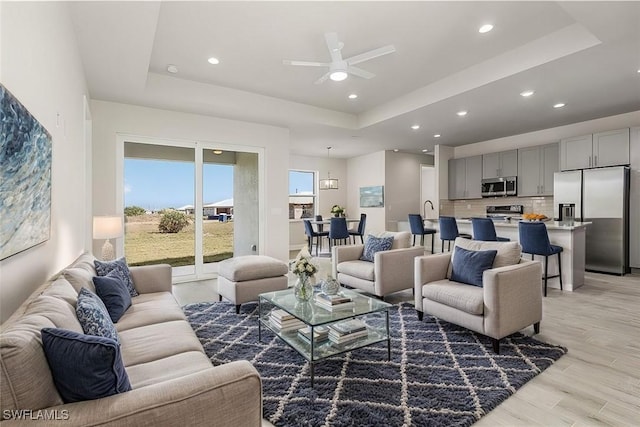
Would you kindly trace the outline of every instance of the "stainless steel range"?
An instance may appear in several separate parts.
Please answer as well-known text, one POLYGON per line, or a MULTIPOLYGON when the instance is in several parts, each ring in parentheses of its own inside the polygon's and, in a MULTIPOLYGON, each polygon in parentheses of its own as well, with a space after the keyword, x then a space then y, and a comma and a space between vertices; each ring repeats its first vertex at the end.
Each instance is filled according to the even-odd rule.
POLYGON ((524 211, 523 205, 500 205, 496 206, 486 206, 486 216, 490 218, 495 221, 508 221, 512 219, 517 220, 521 219, 524 211))

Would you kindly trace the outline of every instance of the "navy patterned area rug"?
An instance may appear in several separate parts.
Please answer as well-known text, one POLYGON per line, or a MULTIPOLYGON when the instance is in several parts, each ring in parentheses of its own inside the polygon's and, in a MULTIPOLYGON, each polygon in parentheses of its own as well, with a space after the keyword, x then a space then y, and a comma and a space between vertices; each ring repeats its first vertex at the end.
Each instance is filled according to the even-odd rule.
POLYGON ((296 352, 270 332, 263 329, 262 343, 258 341, 257 303, 244 304, 238 316, 232 303, 193 303, 183 309, 213 364, 218 365, 241 359, 249 360, 259 371, 263 382, 263 417, 278 426, 467 426, 474 423, 567 352, 564 348, 543 343, 518 333, 501 340, 501 355, 494 355, 490 339, 463 328, 425 315, 425 320, 419 321, 412 305, 404 303, 391 308, 392 359, 388 362, 386 342, 332 357, 315 365, 315 385, 311 388, 308 363, 296 352))

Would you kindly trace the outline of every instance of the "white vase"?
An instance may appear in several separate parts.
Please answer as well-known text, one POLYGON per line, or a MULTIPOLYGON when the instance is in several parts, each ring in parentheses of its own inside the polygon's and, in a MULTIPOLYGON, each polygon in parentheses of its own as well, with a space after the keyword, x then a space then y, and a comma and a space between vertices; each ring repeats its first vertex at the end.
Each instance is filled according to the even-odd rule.
POLYGON ((305 275, 299 275, 294 286, 294 294, 296 298, 300 301, 309 301, 313 296, 313 286, 309 277, 305 275))

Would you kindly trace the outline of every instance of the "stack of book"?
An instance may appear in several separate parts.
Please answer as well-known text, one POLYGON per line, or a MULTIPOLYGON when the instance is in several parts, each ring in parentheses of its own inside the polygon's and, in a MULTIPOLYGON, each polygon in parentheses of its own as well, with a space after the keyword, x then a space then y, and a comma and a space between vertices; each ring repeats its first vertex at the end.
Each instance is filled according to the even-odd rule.
POLYGON ((336 310, 347 309, 351 309, 354 307, 354 303, 352 299, 343 295, 328 295, 323 293, 319 293, 315 295, 315 303, 319 306, 330 311, 336 310))
MULTIPOLYGON (((318 326, 314 328, 314 345, 322 343, 328 340, 329 328, 325 326, 318 326)), ((304 340, 305 342, 310 343, 311 339, 311 328, 307 326, 303 328, 298 329, 298 336, 304 340)))
POLYGON ((344 344, 359 338, 368 336, 368 332, 366 324, 362 320, 356 319, 349 320, 336 323, 329 326, 329 331, 328 336, 330 341, 336 344, 344 344))
POLYGON ((269 318, 271 324, 274 329, 278 332, 285 332, 299 329, 305 326, 303 322, 287 312, 281 309, 277 309, 271 311, 269 318))

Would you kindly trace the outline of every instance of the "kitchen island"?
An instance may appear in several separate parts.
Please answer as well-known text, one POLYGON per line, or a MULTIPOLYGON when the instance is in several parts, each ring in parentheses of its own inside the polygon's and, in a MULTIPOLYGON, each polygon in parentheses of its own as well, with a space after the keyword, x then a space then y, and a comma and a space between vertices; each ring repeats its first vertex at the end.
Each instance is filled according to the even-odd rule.
MULTIPOLYGON (((555 221, 543 221, 547 228, 550 242, 563 248, 561 255, 562 267, 563 289, 567 291, 573 291, 584 284, 586 236, 586 227, 591 223, 587 222, 574 222, 570 225, 555 221)), ((502 220, 494 222, 497 235, 508 238, 512 241, 519 241, 518 220, 502 220)), ((470 219, 457 218, 457 224, 460 233, 466 233, 472 235, 472 227, 470 219)), ((549 256, 549 276, 557 275, 557 256, 549 256)), ((425 219, 425 227, 439 229, 438 219, 425 219)), ((559 278, 553 278, 548 280, 548 287, 559 289, 559 278)), ((400 221, 398 225, 398 231, 409 230, 408 222, 400 221)), ((540 260, 544 266, 544 256, 535 256, 535 260, 540 260)), ((435 252, 440 252, 441 245, 436 243, 435 252)), ((436 242, 439 240, 439 234, 435 234, 436 242)), ((530 260, 530 254, 522 254, 530 260)))

